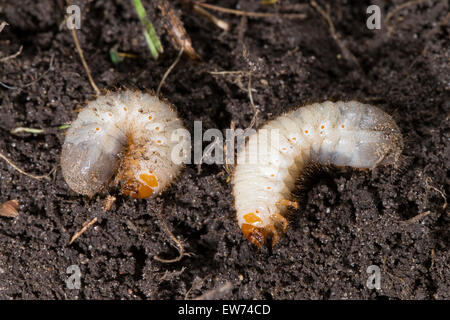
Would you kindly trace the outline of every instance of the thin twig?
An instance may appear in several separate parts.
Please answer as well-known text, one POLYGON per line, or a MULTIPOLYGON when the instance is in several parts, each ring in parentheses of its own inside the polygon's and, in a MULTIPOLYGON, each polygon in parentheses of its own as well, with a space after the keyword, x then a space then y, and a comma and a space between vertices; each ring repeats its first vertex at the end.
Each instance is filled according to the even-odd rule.
POLYGON ((184 252, 184 248, 182 244, 173 234, 169 229, 167 225, 158 212, 157 214, 158 218, 168 236, 176 243, 179 253, 179 254, 176 258, 172 259, 163 259, 156 255, 153 258, 158 261, 164 263, 174 263, 179 261, 185 256, 190 254, 184 252))
POLYGON ((407 225, 416 223, 417 222, 423 218, 427 216, 432 212, 430 211, 426 211, 424 212, 419 214, 413 217, 412 218, 405 221, 402 221, 403 224, 407 224, 407 225))
POLYGON ((443 203, 442 209, 446 209, 447 205, 447 198, 443 191, 440 190, 434 186, 429 183, 433 181, 432 180, 431 177, 427 177, 425 180, 425 183, 426 187, 430 188, 434 190, 440 194, 444 200, 444 205, 443 203))
MULTIPOLYGON (((228 152, 231 152, 233 156, 233 160, 232 163, 234 163, 234 150, 228 150, 227 147, 227 142, 224 147, 225 167, 224 165, 225 170, 228 175, 227 181, 226 182, 228 183, 232 173, 234 166, 234 165, 229 163, 228 158, 228 152)), ((231 132, 234 132, 235 128, 235 122, 232 120, 230 124, 230 128, 231 132)), ((233 141, 234 139, 234 133, 233 135, 233 141)))
POLYGON ((21 54, 23 47, 24 46, 20 46, 19 50, 15 53, 9 56, 7 56, 3 58, 0 59, 0 63, 2 63, 14 58, 21 54))
MULTIPOLYGON (((431 29, 430 29, 425 38, 430 39, 431 39, 432 35, 436 32, 436 30, 442 27, 447 23, 450 18, 450 11, 442 20, 431 29)), ((434 42, 429 41, 427 43, 422 51, 422 55, 425 55, 427 52, 429 45, 433 43, 434 42)), ((415 61, 414 61, 410 68, 414 65, 415 61)))
POLYGON ((77 50, 79 54, 81 61, 86 72, 90 83, 92 87, 96 93, 97 96, 100 96, 100 91, 93 79, 90 69, 85 60, 83 52, 79 43, 77 35, 75 30, 74 27, 71 31, 75 44, 77 50))
POLYGON ((311 0, 310 3, 317 11, 327 22, 329 26, 330 33, 332 37, 333 38, 340 49, 342 53, 343 58, 355 65, 356 67, 360 68, 359 62, 358 61, 355 57, 347 48, 344 44, 339 37, 337 33, 334 25, 329 13, 322 9, 316 2, 317 1, 311 0))
POLYGON ((238 74, 243 75, 248 73, 247 71, 239 70, 235 71, 207 71, 212 75, 231 75, 238 74))
POLYGON ((49 172, 48 174, 44 175, 33 175, 26 172, 21 169, 10 160, 4 155, 1 152, 0 154, 0 158, 1 158, 4 160, 12 167, 17 171, 22 174, 29 177, 34 179, 39 180, 43 179, 50 180, 50 178, 49 177, 54 170, 54 169, 49 172))
POLYGON ((18 88, 14 86, 11 86, 0 81, 0 85, 6 88, 6 89, 13 90, 18 88))
MULTIPOLYGON (((77 50, 81 60, 83 66, 87 74, 89 81, 97 96, 101 96, 99 95, 101 94, 99 89, 95 83, 91 74, 90 68, 89 67, 85 60, 84 56, 83 51, 79 43, 78 37, 75 28, 71 28, 72 37, 73 37, 75 44, 77 50)), ((66 0, 67 5, 71 5, 70 0, 66 0)))
POLYGON ((384 19, 384 24, 387 25, 393 16, 398 12, 408 7, 413 5, 422 3, 430 0, 412 0, 414 1, 409 1, 398 6, 389 12, 386 16, 385 21, 384 19))
POLYGON ((197 174, 200 175, 201 173, 201 166, 205 157, 212 152, 213 148, 214 150, 216 146, 222 146, 221 141, 214 139, 214 141, 206 147, 200 160, 197 166, 197 174))
POLYGON ((303 13, 272 13, 252 12, 248 12, 234 9, 230 9, 217 6, 209 4, 196 1, 190 1, 197 5, 202 7, 221 12, 240 16, 257 17, 281 17, 291 19, 303 19, 307 17, 307 15, 303 13))
POLYGON ((97 222, 98 218, 96 217, 95 217, 88 223, 79 231, 73 235, 69 243, 69 245, 71 244, 79 237, 92 225, 97 222))
POLYGON ((205 17, 213 23, 218 27, 225 31, 228 31, 230 27, 228 23, 216 17, 206 10, 201 7, 197 5, 193 5, 193 10, 201 15, 205 17))
POLYGON ((179 61, 184 51, 184 49, 182 46, 175 60, 165 73, 163 76, 163 77, 159 84, 155 95, 159 97, 160 91, 166 79, 170 73, 172 71, 179 61))
POLYGON ((50 58, 49 66, 47 70, 41 74, 38 78, 30 82, 25 84, 20 87, 22 89, 26 87, 30 86, 35 83, 42 79, 48 72, 50 72, 53 66, 54 58, 54 54, 52 54, 50 58))
POLYGON ((184 297, 184 300, 188 300, 188 297, 190 293, 194 288, 195 285, 198 288, 202 288, 200 287, 204 284, 202 283, 211 275, 206 275, 206 276, 202 278, 196 283, 196 279, 194 279, 193 283, 189 289, 186 293, 184 297))
POLYGON ((250 124, 248 128, 245 129, 245 133, 246 133, 251 129, 252 129, 255 124, 256 124, 257 118, 259 111, 259 109, 255 106, 252 94, 252 73, 253 72, 249 71, 248 76, 249 77, 248 84, 248 94, 249 98, 254 114, 250 124))

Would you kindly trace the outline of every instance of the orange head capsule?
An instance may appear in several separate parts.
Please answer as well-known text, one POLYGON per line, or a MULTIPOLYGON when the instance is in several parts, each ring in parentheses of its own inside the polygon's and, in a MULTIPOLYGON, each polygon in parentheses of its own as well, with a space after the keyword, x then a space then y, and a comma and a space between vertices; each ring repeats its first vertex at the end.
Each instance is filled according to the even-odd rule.
POLYGON ((122 185, 122 193, 131 197, 141 199, 149 197, 154 194, 154 189, 158 187, 158 182, 156 177, 152 174, 144 174, 139 174, 139 179, 132 178, 125 181, 122 185))
POLYGON ((255 215, 252 213, 245 215, 244 218, 248 223, 243 223, 241 227, 243 233, 246 238, 253 244, 258 248, 264 245, 271 249, 280 239, 282 235, 286 231, 288 223, 286 219, 280 214, 275 214, 272 218, 272 223, 263 227, 258 226, 254 225, 262 220, 258 219, 255 219, 255 215))
POLYGON ((153 189, 146 185, 138 181, 134 180, 129 180, 131 181, 128 181, 123 184, 121 189, 123 194, 135 198, 141 199, 146 198, 152 195, 153 193, 153 189))
POLYGON ((268 236, 270 237, 268 230, 266 230, 266 228, 261 227, 257 227, 253 225, 245 223, 244 223, 241 228, 244 235, 248 240, 258 248, 262 247, 261 246, 266 244, 268 236))

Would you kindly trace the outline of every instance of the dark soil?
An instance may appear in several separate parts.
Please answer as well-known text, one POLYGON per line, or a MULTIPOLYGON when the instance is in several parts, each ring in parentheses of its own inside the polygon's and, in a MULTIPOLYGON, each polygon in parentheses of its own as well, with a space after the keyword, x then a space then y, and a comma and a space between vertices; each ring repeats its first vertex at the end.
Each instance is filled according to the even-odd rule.
MULTIPOLYGON (((360 67, 350 62, 330 34, 328 24, 313 8, 295 5, 296 1, 281 0, 276 6, 260 6, 260 1, 224 0, 214 3, 222 7, 261 12, 306 12, 307 19, 247 18, 210 11, 230 24, 230 31, 226 34, 209 21, 178 2, 173 3, 204 63, 197 64, 184 57, 169 76, 161 93, 174 104, 190 131, 194 120, 203 120, 203 128, 229 128, 232 120, 239 129, 248 126, 254 114, 247 93, 248 76, 212 75, 207 71, 252 70, 253 99, 260 110, 257 125, 295 106, 326 100, 358 100, 376 105, 394 116, 406 139, 403 164, 400 169, 378 168, 372 171, 328 170, 311 175, 309 185, 300 195, 300 209, 293 212, 289 230, 270 255, 266 249, 258 251, 244 238, 236 224, 228 175, 222 166, 204 165, 199 175, 195 165, 188 165, 174 184, 155 200, 134 200, 109 190, 117 199, 109 211, 104 211, 105 193, 89 199, 70 191, 58 168, 49 181, 32 179, 20 173, 0 158, 0 203, 13 199, 20 201, 19 216, 13 219, 0 217, 0 299, 174 299, 193 298, 229 282, 233 288, 217 298, 244 299, 450 299, 450 215, 443 207, 449 190, 450 126, 449 6, 447 1, 429 0, 398 11, 379 31, 366 28, 366 9, 372 1, 335 1, 331 6, 331 17, 344 46, 354 55, 360 67), (158 262, 153 257, 175 258, 179 253, 163 227, 164 222, 191 255, 171 264, 158 262), (67 289, 66 270, 72 264, 81 268, 81 289, 67 289), (377 265, 381 270, 381 290, 366 287, 369 265, 377 265), (72 235, 96 216, 99 220, 69 246, 72 235), (416 220, 408 220, 428 210, 428 215, 416 220)), ((64 26, 64 0, 0 0, 0 20, 9 23, 0 35, 0 58, 13 54, 23 45, 21 55, 0 63, 0 152, 28 173, 45 174, 58 166, 64 132, 55 128, 76 118, 78 109, 94 95, 69 32, 64 26), (45 134, 10 134, 15 127, 46 128, 45 134)), ((151 57, 131 0, 73 1, 81 6, 82 24, 78 36, 96 83, 102 90, 126 87, 155 90, 165 72, 178 55, 163 28, 161 17, 150 1, 144 1, 161 36, 165 51, 156 62, 151 57), (109 50, 117 45, 119 51, 135 54, 115 67, 109 58, 109 50)), ((389 12, 405 1, 373 1, 381 6, 382 22, 389 12)))

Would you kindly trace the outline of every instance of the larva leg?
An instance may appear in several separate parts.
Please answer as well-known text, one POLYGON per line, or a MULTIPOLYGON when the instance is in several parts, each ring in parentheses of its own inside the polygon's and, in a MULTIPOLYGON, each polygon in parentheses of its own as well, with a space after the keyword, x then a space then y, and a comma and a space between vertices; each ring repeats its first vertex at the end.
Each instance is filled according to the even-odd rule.
POLYGON ((291 207, 297 209, 299 208, 299 206, 298 202, 294 201, 291 201, 286 199, 282 199, 275 204, 278 206, 282 206, 291 207))
POLYGON ((248 218, 253 214, 247 214, 246 223, 242 224, 241 228, 244 235, 251 243, 258 247, 265 245, 269 246, 273 246, 279 241, 281 237, 286 231, 288 226, 288 222, 286 218, 279 213, 275 213, 269 217, 270 223, 263 227, 259 226, 262 221, 254 214, 254 218, 252 219, 248 218))

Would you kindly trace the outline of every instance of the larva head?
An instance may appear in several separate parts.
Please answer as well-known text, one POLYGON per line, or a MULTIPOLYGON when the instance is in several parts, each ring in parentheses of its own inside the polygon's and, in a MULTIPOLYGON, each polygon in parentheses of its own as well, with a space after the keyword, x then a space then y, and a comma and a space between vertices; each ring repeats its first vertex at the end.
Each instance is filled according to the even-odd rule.
POLYGON ((282 215, 278 214, 274 215, 270 217, 270 222, 263 226, 261 224, 262 220, 258 215, 252 212, 253 213, 248 213, 243 216, 245 223, 241 224, 241 229, 245 237, 254 245, 258 248, 264 245, 271 248, 277 244, 281 237, 285 232, 287 228, 287 220, 282 215))
POLYGON ((155 192, 155 190, 159 185, 157 178, 152 172, 142 173, 142 172, 135 177, 131 177, 123 182, 121 187, 122 193, 131 197, 141 199, 146 198, 152 196, 155 192))
POLYGON ((392 127, 385 132, 386 137, 386 141, 389 141, 385 145, 384 153, 384 157, 380 164, 381 165, 392 165, 396 166, 400 163, 400 159, 403 148, 403 138, 401 133, 397 126, 394 123, 394 127, 392 127))
POLYGON ((361 150, 370 160, 374 161, 374 165, 398 165, 403 148, 403 140, 401 132, 394 120, 391 116, 375 106, 365 105, 366 106, 359 122, 359 129, 371 131, 376 134, 377 139, 362 139, 365 143, 361 150))

